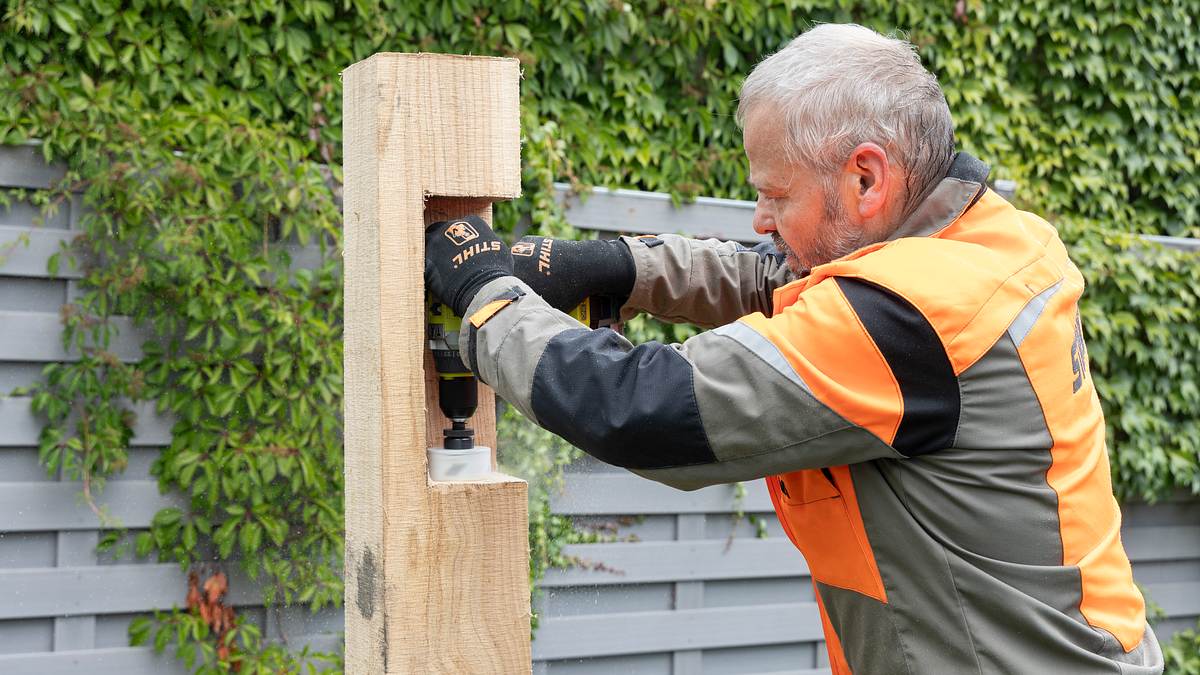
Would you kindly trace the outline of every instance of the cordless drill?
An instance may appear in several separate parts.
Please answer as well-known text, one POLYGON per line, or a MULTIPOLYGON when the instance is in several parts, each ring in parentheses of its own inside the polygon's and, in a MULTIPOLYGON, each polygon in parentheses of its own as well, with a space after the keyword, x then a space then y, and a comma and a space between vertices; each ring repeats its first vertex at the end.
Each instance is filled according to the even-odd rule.
MULTIPOLYGON (((438 373, 438 406, 451 425, 442 432, 442 447, 427 449, 429 476, 435 480, 476 480, 486 477, 492 469, 490 448, 475 446, 475 431, 467 425, 479 404, 479 387, 474 375, 458 355, 458 341, 462 335, 462 317, 458 317, 449 307, 426 295, 426 333, 433 356, 433 368, 438 373)), ((620 311, 620 301, 615 298, 587 298, 568 314, 589 328, 601 328, 616 322, 620 311)))
MULTIPOLYGON (((443 448, 447 450, 467 450, 474 447, 474 431, 466 425, 478 406, 478 391, 475 376, 460 359, 459 344, 463 318, 455 316, 450 308, 427 295, 427 335, 430 349, 433 353, 435 369, 438 374, 438 394, 439 408, 452 425, 443 431, 443 448)), ((589 297, 567 314, 592 329, 613 325, 619 317, 620 300, 608 297, 589 297)))
POLYGON ((427 295, 427 335, 434 360, 435 369, 438 374, 438 395, 439 407, 445 417, 451 421, 451 427, 443 431, 443 448, 457 450, 474 448, 474 431, 466 425, 478 406, 478 392, 475 376, 462 362, 458 348, 462 319, 454 314, 450 308, 427 295))

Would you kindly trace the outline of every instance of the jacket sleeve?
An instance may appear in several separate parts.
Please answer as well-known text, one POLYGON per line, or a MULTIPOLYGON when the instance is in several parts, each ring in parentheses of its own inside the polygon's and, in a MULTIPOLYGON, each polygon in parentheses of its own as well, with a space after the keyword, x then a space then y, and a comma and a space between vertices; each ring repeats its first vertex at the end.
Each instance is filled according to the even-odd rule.
POLYGON ((828 279, 803 292, 799 301, 770 318, 756 313, 678 344, 647 343, 635 346, 610 329, 589 330, 545 303, 515 277, 504 277, 487 284, 468 309, 467 339, 460 342, 464 357, 480 378, 532 420, 599 459, 682 490, 751 479, 807 468, 844 465, 880 458, 901 459, 950 446, 958 418, 957 384, 938 336, 911 305, 885 290, 854 279, 828 279))
POLYGON ((769 241, 749 249, 735 242, 724 242, 713 239, 698 240, 677 235, 664 234, 646 237, 623 237, 634 259, 636 271, 636 281, 629 299, 622 309, 622 321, 642 311, 670 322, 689 322, 706 327, 723 325, 752 312, 771 313, 773 290, 795 278, 781 255, 769 241))

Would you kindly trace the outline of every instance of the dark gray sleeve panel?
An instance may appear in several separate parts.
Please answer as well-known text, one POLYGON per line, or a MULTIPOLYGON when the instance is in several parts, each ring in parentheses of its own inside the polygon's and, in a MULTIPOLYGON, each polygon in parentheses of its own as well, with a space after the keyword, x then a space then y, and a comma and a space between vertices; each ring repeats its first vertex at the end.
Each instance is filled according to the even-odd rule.
POLYGON ((581 324, 565 314, 551 307, 526 284, 515 277, 502 277, 486 284, 471 303, 466 314, 470 317, 487 303, 515 288, 525 293, 508 306, 496 313, 480 329, 474 329, 465 318, 462 325, 467 339, 460 339, 459 349, 465 363, 473 364, 477 377, 490 386, 504 399, 516 407, 526 416, 536 421, 530 403, 535 368, 547 343, 560 332, 580 328, 581 324))
POLYGON ((773 290, 795 279, 782 257, 769 242, 750 249, 734 242, 722 242, 714 239, 698 240, 676 235, 663 234, 653 238, 624 237, 634 260, 637 277, 632 294, 621 312, 623 321, 643 311, 666 321, 695 323, 707 327, 723 325, 756 311, 771 315, 773 290))
POLYGON ((636 346, 610 329, 589 330, 583 327, 558 333, 546 344, 534 375, 530 405, 540 425, 602 461, 627 468, 650 469, 714 463, 715 459, 702 423, 693 387, 693 367, 672 347, 654 341, 636 346))

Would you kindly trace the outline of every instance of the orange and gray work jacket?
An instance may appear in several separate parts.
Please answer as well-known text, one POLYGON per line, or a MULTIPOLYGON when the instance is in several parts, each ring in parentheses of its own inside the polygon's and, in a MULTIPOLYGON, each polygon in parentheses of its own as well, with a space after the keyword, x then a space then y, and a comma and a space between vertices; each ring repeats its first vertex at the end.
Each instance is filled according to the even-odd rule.
POLYGON ((783 529, 809 562, 833 673, 1149 674, 1162 672, 1162 656, 1119 536, 1120 513, 1112 492, 1101 409, 1089 371, 1077 304, 1085 283, 1052 226, 985 188, 986 166, 961 152, 944 178, 891 238, 794 278, 777 253, 673 236, 626 239, 636 263, 636 283, 622 314, 645 313, 715 327, 680 344, 632 344, 611 329, 589 330, 549 306, 513 276, 491 281, 472 302, 464 357, 481 379, 536 422, 603 461, 684 490, 764 477, 783 529))

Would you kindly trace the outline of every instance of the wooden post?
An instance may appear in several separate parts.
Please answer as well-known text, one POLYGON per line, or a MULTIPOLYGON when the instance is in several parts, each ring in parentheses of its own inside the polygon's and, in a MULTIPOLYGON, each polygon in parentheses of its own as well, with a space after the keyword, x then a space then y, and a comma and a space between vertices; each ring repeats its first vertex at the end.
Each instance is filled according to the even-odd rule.
MULTIPOLYGON (((344 70, 345 380, 346 547, 345 552, 346 672, 352 675, 449 673, 523 674, 531 671, 528 580, 527 485, 521 480, 494 472, 488 480, 466 483, 438 483, 428 480, 426 447, 440 444, 443 425, 425 339, 423 264, 425 223, 475 213, 490 221, 492 201, 520 195, 519 66, 515 59, 381 52, 344 70)), ((494 397, 481 385, 480 408, 472 423, 480 443, 495 447, 494 397)))

